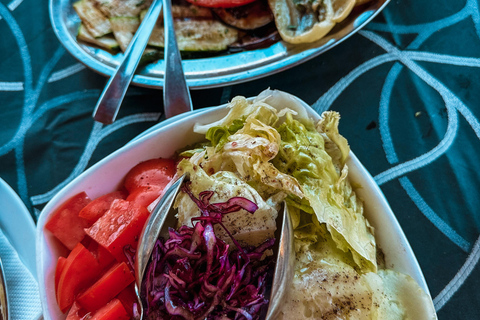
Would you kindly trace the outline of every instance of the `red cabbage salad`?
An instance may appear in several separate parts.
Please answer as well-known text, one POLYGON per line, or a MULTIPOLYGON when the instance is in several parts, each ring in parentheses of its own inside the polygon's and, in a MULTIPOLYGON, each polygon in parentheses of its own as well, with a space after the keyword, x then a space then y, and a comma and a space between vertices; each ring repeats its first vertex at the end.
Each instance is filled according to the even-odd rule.
POLYGON ((187 184, 182 185, 182 189, 196 203, 201 212, 201 216, 194 219, 195 227, 183 226, 176 230, 169 228, 169 239, 157 239, 142 285, 142 296, 144 303, 144 311, 147 319, 259 319, 263 307, 268 305, 267 288, 273 275, 273 262, 271 256, 263 259, 265 251, 272 248, 275 239, 267 239, 262 245, 255 247, 241 247, 233 237, 234 248, 216 236, 213 226, 218 225, 225 227, 222 223, 222 216, 243 209, 250 214, 254 214, 258 207, 254 202, 240 197, 231 198, 227 202, 214 204, 208 203, 214 191, 203 191, 198 200, 190 191, 187 184))

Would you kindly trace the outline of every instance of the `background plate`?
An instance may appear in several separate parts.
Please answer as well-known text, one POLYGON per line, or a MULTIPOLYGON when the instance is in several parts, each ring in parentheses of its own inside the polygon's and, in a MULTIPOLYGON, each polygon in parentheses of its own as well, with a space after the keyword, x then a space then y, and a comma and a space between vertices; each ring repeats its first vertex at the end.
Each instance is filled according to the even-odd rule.
MULTIPOLYGON (((348 18, 332 30, 328 36, 314 43, 294 46, 283 42, 279 42, 267 48, 208 58, 183 60, 183 66, 189 87, 198 89, 218 87, 247 81, 259 78, 287 69, 327 51, 359 30, 379 13, 387 4, 391 0, 375 0, 370 3, 354 9, 348 18)), ((76 0, 49 0, 50 17, 55 34, 68 51, 77 59, 88 67, 101 74, 111 76, 115 68, 121 61, 123 54, 112 55, 105 51, 77 43, 76 36, 80 20, 73 8, 72 4, 76 0)), ((137 71, 132 83, 141 86, 155 88, 163 88, 164 80, 164 60, 160 60, 137 71)))
POLYGON ((4 180, 0 178, 0 228, 18 254, 19 257, 33 276, 36 277, 36 270, 35 237, 35 224, 28 210, 20 198, 15 192, 4 180))

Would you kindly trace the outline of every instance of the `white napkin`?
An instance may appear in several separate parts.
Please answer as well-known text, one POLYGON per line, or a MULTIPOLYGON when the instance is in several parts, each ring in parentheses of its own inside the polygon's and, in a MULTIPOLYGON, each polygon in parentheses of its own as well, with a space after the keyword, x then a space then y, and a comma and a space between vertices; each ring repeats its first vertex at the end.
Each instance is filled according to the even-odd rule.
POLYGON ((7 285, 7 290, 9 302, 10 319, 15 320, 35 320, 40 318, 42 314, 38 285, 36 281, 32 275, 21 261, 18 255, 0 228, 0 255, 3 264, 7 285))

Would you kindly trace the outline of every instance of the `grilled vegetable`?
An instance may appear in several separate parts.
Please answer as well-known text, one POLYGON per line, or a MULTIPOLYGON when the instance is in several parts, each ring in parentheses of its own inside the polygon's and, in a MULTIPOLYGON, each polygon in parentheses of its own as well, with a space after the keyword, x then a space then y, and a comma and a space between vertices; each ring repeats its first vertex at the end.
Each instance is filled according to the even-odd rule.
MULTIPOLYGON (((226 26, 219 21, 215 20, 210 9, 197 7, 192 5, 185 6, 176 5, 172 7, 172 14, 174 18, 174 25, 178 46, 180 51, 220 51, 225 50, 232 44, 238 40, 238 32, 236 29, 226 26)), ((163 21, 159 19, 151 34, 148 44, 153 47, 160 48, 164 48, 164 34, 163 21)), ((142 20, 146 12, 142 12, 140 16, 142 20)))
POLYGON ((176 5, 172 5, 172 15, 174 19, 178 18, 187 19, 185 18, 206 19, 213 19, 214 17, 210 8, 201 7, 194 5, 186 3, 187 4, 176 5))
POLYGON ((216 8, 217 7, 228 8, 241 6, 252 2, 256 0, 186 0, 189 2, 196 5, 204 7, 216 8))
POLYGON ((135 17, 115 17, 110 19, 111 26, 115 37, 119 44, 122 51, 125 52, 128 46, 140 24, 139 18, 135 17))
POLYGON ((105 50, 113 52, 120 50, 119 44, 116 40, 112 35, 107 35, 96 38, 88 31, 83 23, 79 27, 77 38, 79 40, 88 43, 105 50))
POLYGON ((238 41, 233 44, 229 46, 229 52, 238 52, 242 51, 259 49, 268 47, 281 40, 281 38, 278 32, 274 27, 270 29, 263 31, 259 34, 250 35, 248 34, 240 37, 238 41))
MULTIPOLYGON (((178 46, 180 51, 220 51, 225 50, 238 39, 238 31, 214 20, 175 20, 174 23, 178 46)), ((164 48, 164 28, 158 26, 153 31, 148 44, 155 47, 164 48)))
POLYGON ((234 27, 245 30, 253 30, 264 26, 274 21, 273 15, 266 1, 258 0, 254 2, 243 6, 232 8, 217 8, 213 9, 216 15, 225 23, 234 27))
POLYGON ((149 7, 152 1, 153 0, 92 0, 100 10, 105 15, 110 18, 117 17, 138 17, 141 11, 149 7))
POLYGON ((83 24, 88 31, 93 37, 97 38, 112 32, 109 20, 101 11, 96 8, 92 0, 81 0, 74 3, 73 6, 75 10, 81 19, 83 24))
POLYGON ((140 66, 143 66, 147 64, 155 61, 159 59, 163 58, 163 51, 158 50, 153 48, 146 48, 139 63, 140 66))
POLYGON ((346 18, 355 5, 355 0, 312 0, 268 0, 274 15, 277 28, 283 40, 290 43, 305 43, 317 41, 323 37, 339 22, 346 18))

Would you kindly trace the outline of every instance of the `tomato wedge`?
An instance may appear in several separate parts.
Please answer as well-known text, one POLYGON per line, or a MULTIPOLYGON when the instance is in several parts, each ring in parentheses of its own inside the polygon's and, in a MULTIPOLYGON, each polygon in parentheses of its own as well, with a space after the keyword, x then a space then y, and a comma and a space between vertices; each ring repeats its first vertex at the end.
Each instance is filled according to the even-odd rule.
POLYGON ((155 186, 150 186, 146 187, 141 187, 137 188, 128 196, 126 200, 134 202, 147 208, 154 201, 163 194, 164 189, 163 187, 155 186))
POLYGON ((55 291, 58 292, 58 284, 65 265, 67 259, 64 257, 60 256, 57 261, 57 263, 55 271, 55 291))
POLYGON ((192 4, 203 7, 207 7, 214 8, 216 7, 221 8, 229 8, 236 7, 248 4, 253 2, 257 0, 186 0, 192 4))
POLYGON ((171 181, 176 172, 176 162, 172 159, 167 159, 162 158, 158 159, 152 159, 139 163, 128 172, 125 178, 124 186, 131 194, 135 189, 143 187, 156 186, 162 189, 171 181))
POLYGON ((89 288, 84 292, 78 296, 76 301, 85 309, 92 312, 100 308, 116 296, 130 284, 135 280, 126 263, 124 262, 115 265, 110 269, 98 280, 89 288))
POLYGON ((69 311, 68 316, 67 314, 66 320, 84 320, 88 319, 88 317, 84 317, 89 313, 86 310, 82 309, 80 305, 76 302, 75 301, 69 311))
POLYGON ((136 250, 139 235, 149 215, 148 209, 136 203, 119 199, 113 201, 109 210, 101 217, 89 228, 84 230, 90 237, 109 251, 119 262, 124 261, 128 261, 124 253, 124 246, 129 245, 136 250))
POLYGON ((123 307, 121 303, 118 299, 114 299, 93 314, 84 309, 76 302, 72 306, 65 320, 89 320, 93 319, 98 320, 127 320, 131 318, 123 307))
POLYGON ((68 200, 59 208, 53 213, 49 220, 45 225, 45 228, 51 232, 58 239, 71 251, 85 236, 84 228, 88 227, 87 221, 79 216, 79 212, 91 201, 85 192, 81 192, 68 200))
POLYGON ((100 271, 98 267, 98 263, 94 256, 79 242, 76 247, 72 250, 64 263, 63 269, 59 278, 57 294, 57 300, 59 308, 62 312, 66 312, 72 305, 77 294, 82 290, 89 286, 99 275, 100 271))
POLYGON ((99 268, 101 271, 105 270, 111 266, 114 263, 115 259, 109 251, 88 236, 85 237, 90 241, 84 241, 82 242, 87 249, 91 252, 98 262, 99 268))
POLYGON ((129 320, 130 317, 124 308, 121 302, 118 299, 114 299, 94 313, 89 320, 129 320))
MULTIPOLYGON (((120 300, 130 317, 133 317, 134 313, 134 308, 137 307, 138 309, 138 302, 137 297, 135 291, 134 284, 130 285, 117 295, 117 298, 120 300)), ((137 310, 138 315, 141 311, 137 309, 137 310)))
POLYGON ((84 219, 88 222, 88 226, 90 226, 107 211, 110 207, 112 202, 116 199, 125 199, 129 194, 125 191, 115 191, 104 195, 97 198, 84 207, 79 213, 79 217, 84 219))

